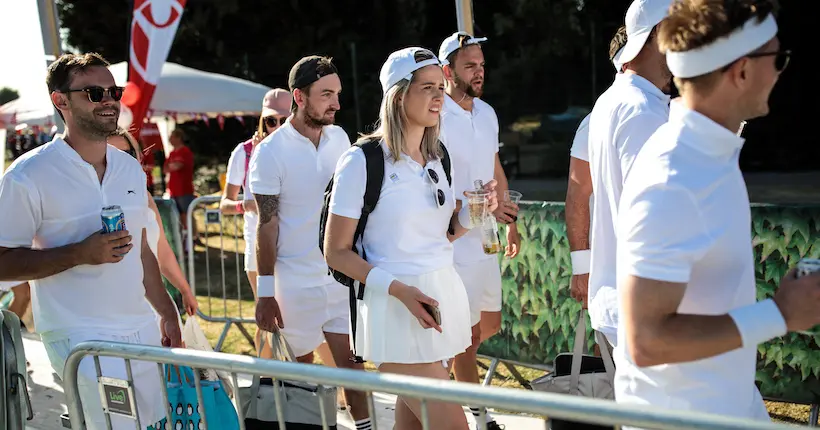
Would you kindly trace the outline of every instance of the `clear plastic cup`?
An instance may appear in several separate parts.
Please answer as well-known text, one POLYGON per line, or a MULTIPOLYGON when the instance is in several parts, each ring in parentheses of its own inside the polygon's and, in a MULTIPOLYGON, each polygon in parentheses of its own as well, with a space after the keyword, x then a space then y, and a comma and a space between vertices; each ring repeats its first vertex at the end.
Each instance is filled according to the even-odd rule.
POLYGON ((522 197, 522 193, 512 190, 506 190, 504 193, 504 201, 505 201, 513 203, 517 205, 522 197))
POLYGON ((467 200, 471 222, 475 225, 481 225, 488 212, 488 198, 489 192, 485 190, 466 191, 467 200))

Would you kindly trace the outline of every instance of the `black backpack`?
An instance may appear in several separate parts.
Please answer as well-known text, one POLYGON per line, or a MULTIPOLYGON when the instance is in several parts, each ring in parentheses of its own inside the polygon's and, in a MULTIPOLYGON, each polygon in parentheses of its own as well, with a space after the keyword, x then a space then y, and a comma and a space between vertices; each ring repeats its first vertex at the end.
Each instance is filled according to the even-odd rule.
MULTIPOLYGON (((357 249, 357 245, 364 232, 369 214, 373 212, 378 202, 384 178, 384 153, 380 145, 380 139, 359 140, 354 145, 362 149, 366 162, 366 184, 362 211, 354 234, 352 249, 356 254, 367 260, 364 250, 357 249)), ((349 301, 351 325, 351 334, 354 357, 354 361, 360 363, 364 361, 361 357, 355 354, 355 346, 357 315, 357 300, 363 299, 365 285, 358 282, 338 270, 328 267, 329 272, 337 282, 349 288, 349 301)), ((324 195, 324 201, 320 218, 319 247, 324 255, 324 240, 329 211, 330 200, 334 181, 332 177, 324 195)), ((444 144, 439 144, 442 151, 441 161, 447 178, 448 184, 452 185, 450 156, 444 144)))

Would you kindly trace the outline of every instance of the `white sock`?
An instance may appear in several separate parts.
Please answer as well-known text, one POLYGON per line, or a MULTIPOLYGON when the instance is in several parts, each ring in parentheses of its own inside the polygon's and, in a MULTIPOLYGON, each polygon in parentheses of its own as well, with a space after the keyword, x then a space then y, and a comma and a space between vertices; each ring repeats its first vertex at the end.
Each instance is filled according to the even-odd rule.
MULTIPOLYGON (((475 419, 478 420, 480 416, 480 408, 476 407, 470 407, 470 410, 475 419)), ((494 421, 489 411, 490 410, 484 409, 485 415, 485 419, 487 423, 494 421)))
POLYGON ((371 418, 366 418, 361 420, 355 421, 356 430, 372 430, 372 425, 371 418))

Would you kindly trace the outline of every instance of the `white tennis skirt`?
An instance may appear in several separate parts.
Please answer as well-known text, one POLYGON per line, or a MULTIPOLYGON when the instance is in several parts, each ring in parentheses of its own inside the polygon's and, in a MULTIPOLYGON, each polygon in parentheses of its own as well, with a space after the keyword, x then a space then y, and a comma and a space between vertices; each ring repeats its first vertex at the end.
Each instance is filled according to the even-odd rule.
POLYGON ((399 281, 417 288, 427 295, 435 299, 439 304, 442 334, 434 329, 424 329, 402 302, 390 295, 371 294, 366 290, 363 300, 358 302, 358 308, 356 338, 356 351, 364 359, 378 364, 387 363, 413 364, 438 362, 448 360, 465 351, 471 344, 471 326, 469 302, 465 288, 454 267, 451 266, 421 275, 395 275, 399 281))

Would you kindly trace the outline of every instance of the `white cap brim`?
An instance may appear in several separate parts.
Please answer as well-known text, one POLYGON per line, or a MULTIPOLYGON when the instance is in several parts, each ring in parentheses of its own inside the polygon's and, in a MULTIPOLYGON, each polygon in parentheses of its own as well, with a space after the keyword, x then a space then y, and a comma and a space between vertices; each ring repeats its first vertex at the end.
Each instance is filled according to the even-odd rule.
POLYGON ((650 28, 633 35, 629 35, 627 42, 617 59, 618 63, 622 65, 627 63, 635 59, 641 51, 650 36, 652 29, 650 28))
POLYGON ((616 71, 620 72, 622 68, 624 63, 621 59, 625 47, 620 48, 612 58, 612 62, 616 70, 616 71))
MULTIPOLYGON (((449 61, 447 59, 452 53, 461 48, 456 44, 454 48, 441 52, 440 51, 439 60, 442 66, 449 65, 449 61)), ((469 39, 465 44, 465 47, 472 45, 477 45, 485 42, 489 39, 486 37, 482 37, 476 38, 474 37, 469 39)))

